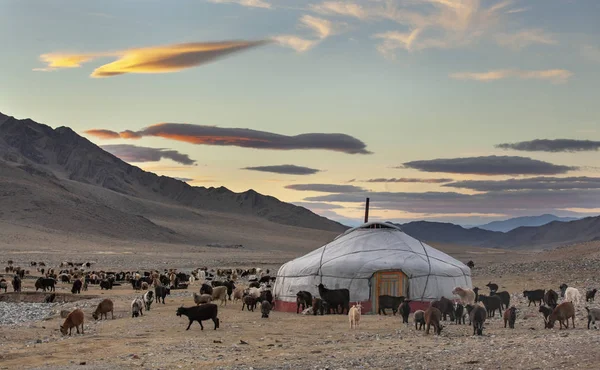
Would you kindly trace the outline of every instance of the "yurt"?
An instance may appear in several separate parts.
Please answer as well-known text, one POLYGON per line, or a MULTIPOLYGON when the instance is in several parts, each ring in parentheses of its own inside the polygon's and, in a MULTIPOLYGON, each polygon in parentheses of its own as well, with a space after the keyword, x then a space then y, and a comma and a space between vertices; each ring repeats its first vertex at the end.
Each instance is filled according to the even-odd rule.
POLYGON ((319 297, 317 285, 323 283, 327 289, 350 289, 350 302, 361 302, 364 312, 378 312, 378 299, 379 295, 406 296, 412 301, 411 308, 418 309, 428 306, 430 302, 443 296, 451 299, 455 298, 451 291, 457 286, 472 288, 470 268, 461 262, 446 254, 406 234, 398 227, 388 223, 370 222, 344 232, 331 242, 307 254, 284 264, 278 271, 273 291, 275 302, 275 309, 281 311, 296 311, 296 294, 300 291, 308 291, 314 296, 319 297))

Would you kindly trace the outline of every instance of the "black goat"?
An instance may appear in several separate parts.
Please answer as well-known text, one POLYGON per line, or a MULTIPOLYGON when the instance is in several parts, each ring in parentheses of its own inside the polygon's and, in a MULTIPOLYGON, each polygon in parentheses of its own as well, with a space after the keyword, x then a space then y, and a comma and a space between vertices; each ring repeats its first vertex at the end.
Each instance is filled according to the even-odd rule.
POLYGON ((553 311, 553 308, 540 305, 538 311, 542 313, 544 317, 544 322, 546 325, 548 318, 553 311))
POLYGON ((586 293, 586 302, 594 301, 595 299, 595 295, 597 291, 597 289, 593 288, 595 289, 589 290, 586 293))
POLYGON ((523 296, 527 298, 528 298, 529 302, 528 307, 530 306, 533 301, 535 307, 537 301, 541 305, 544 298, 545 292, 545 290, 541 289, 537 289, 539 290, 527 291, 527 290, 523 292, 523 296))
POLYGON ((338 314, 344 314, 344 309, 348 314, 349 310, 350 294, 348 289, 337 289, 333 290, 327 289, 322 283, 318 285, 319 293, 322 299, 328 302, 330 308, 334 308, 338 314), (341 306, 341 312, 337 311, 341 306))
POLYGON ((261 292, 259 300, 261 303, 267 301, 271 306, 273 303, 273 296, 271 291, 270 290, 266 290, 261 292))
POLYGON ((36 291, 39 289, 43 289, 43 291, 49 290, 50 291, 55 291, 55 285, 56 281, 52 278, 47 278, 41 277, 36 280, 35 285, 36 291))
POLYGON ((111 280, 105 279, 100 282, 100 286, 101 290, 105 289, 107 290, 111 290, 113 286, 113 284, 111 280))
POLYGON ((83 284, 81 280, 77 279, 73 282, 72 288, 71 290, 72 294, 80 294, 81 292, 82 286, 83 284))
POLYGON ((300 311, 300 307, 302 306, 302 312, 312 304, 312 295, 310 292, 306 291, 299 291, 296 295, 297 311, 297 315, 300 311))
POLYGON ((496 309, 497 311, 498 309, 499 316, 502 317, 502 310, 503 306, 500 297, 496 296, 489 296, 481 295, 480 294, 479 299, 484 305, 487 312, 489 318, 490 318, 494 317, 496 309))
POLYGON ((408 321, 411 310, 409 303, 410 303, 410 300, 403 300, 403 302, 399 305, 398 310, 403 319, 403 323, 407 323, 407 325, 409 321, 408 321))
POLYGON ((163 304, 165 304, 165 297, 170 294, 170 288, 166 286, 163 285, 159 285, 155 287, 155 298, 157 303, 160 303, 161 299, 163 304))
POLYGON ((313 315, 317 315, 317 313, 320 313, 320 315, 324 315, 325 310, 329 313, 328 306, 327 302, 322 300, 321 298, 314 297, 312 301, 313 315))
POLYGON ((202 321, 211 319, 214 323, 214 331, 219 327, 218 310, 218 305, 211 303, 207 303, 198 306, 186 307, 188 308, 182 306, 177 309, 177 316, 181 316, 183 315, 187 316, 189 320, 189 324, 186 330, 189 330, 193 322, 196 321, 200 324, 202 331, 203 329, 202 321))
POLYGON ((378 298, 379 305, 378 314, 382 314, 386 315, 385 309, 392 309, 393 315, 397 315, 396 314, 400 305, 404 302, 405 298, 403 295, 399 297, 387 295, 380 295, 378 298))
POLYGON ((454 306, 451 300, 448 299, 444 297, 441 297, 440 299, 431 303, 431 307, 435 307, 435 308, 439 309, 443 316, 443 320, 446 321, 447 317, 447 315, 449 316, 451 321, 455 321, 454 310, 454 306))
POLYGON ((463 305, 459 303, 457 303, 455 307, 455 320, 456 324, 460 325, 462 323, 464 326, 465 322, 465 309, 463 305))
POLYGON ((493 292, 489 295, 491 296, 495 296, 499 297, 501 301, 503 306, 502 308, 504 309, 510 307, 510 294, 506 291, 502 291, 500 292, 493 292))
POLYGON ((207 284, 203 283, 201 286, 200 290, 200 294, 207 294, 212 295, 213 291, 213 287, 207 284))
POLYGON ((543 299, 546 305, 552 308, 555 308, 558 304, 558 293, 551 289, 544 294, 544 299, 543 299))
POLYGON ((485 285, 489 288, 490 292, 496 292, 498 289, 499 288, 497 284, 490 282, 489 283, 485 285))
POLYGON ((487 314, 485 308, 477 304, 473 306, 469 305, 466 306, 473 328, 473 335, 479 335, 479 336, 483 335, 483 324, 485 323, 487 314))
POLYGON ((270 312, 272 308, 272 304, 265 300, 263 300, 261 304, 261 314, 262 312, 261 318, 268 318, 270 312))
POLYGON ((475 265, 473 261, 471 259, 469 262, 468 260, 467 266, 471 269, 473 269, 475 265))
POLYGON ((258 302, 258 298, 255 297, 251 295, 245 295, 242 300, 243 301, 242 312, 244 309, 245 306, 248 310, 253 312, 258 302))

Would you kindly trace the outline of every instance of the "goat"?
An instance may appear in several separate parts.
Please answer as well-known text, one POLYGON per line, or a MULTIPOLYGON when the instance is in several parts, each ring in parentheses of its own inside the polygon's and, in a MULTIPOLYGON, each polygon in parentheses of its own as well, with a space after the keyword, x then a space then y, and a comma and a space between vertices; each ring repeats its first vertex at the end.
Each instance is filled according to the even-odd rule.
POLYGON ((568 329, 568 319, 571 318, 572 320, 573 328, 575 328, 574 320, 575 316, 575 309, 573 303, 566 301, 557 306, 550 315, 546 324, 546 328, 551 329, 553 328, 556 321, 558 320, 560 325, 560 329, 562 329, 563 325, 568 329))
POLYGON ((76 326, 77 334, 79 334, 79 326, 81 326, 81 334, 84 334, 84 312, 80 309, 76 309, 69 313, 64 322, 60 327, 60 330, 63 335, 66 335, 68 329, 68 334, 71 335, 72 328, 76 326))
POLYGON ((544 317, 544 324, 546 325, 548 318, 552 312, 554 308, 550 307, 543 306, 539 306, 539 308, 538 312, 542 313, 544 317))
POLYGON ((578 289, 571 287, 567 287, 565 291, 565 296, 564 294, 565 300, 563 301, 568 302, 574 302, 572 303, 577 304, 580 302, 581 298, 581 294, 578 289))
POLYGON ((507 309, 510 305, 510 294, 506 291, 503 291, 499 292, 494 292, 490 293, 490 296, 495 296, 499 297, 502 303, 503 307, 507 309))
POLYGON ((242 302, 243 300, 242 312, 244 309, 245 306, 248 310, 253 312, 258 302, 258 298, 255 297, 251 295, 247 295, 245 296, 244 296, 242 302))
POLYGON ((311 306, 313 298, 311 293, 307 291, 300 291, 296 294, 297 314, 299 313, 299 312, 304 310, 310 306, 311 306), (300 310, 300 307, 302 307, 302 310, 300 310))
POLYGON ((170 288, 166 286, 163 285, 159 285, 155 287, 155 298, 158 304, 159 303, 160 303, 162 299, 162 303, 165 304, 165 297, 170 294, 170 288))
POLYGON ((490 292, 496 292, 498 289, 499 288, 497 284, 490 282, 489 283, 485 285, 489 288, 490 292))
POLYGON ((485 308, 478 304, 473 306, 469 305, 466 306, 467 310, 469 313, 469 317, 473 327, 473 335, 479 335, 479 336, 483 335, 483 330, 484 326, 483 326, 486 320, 487 313, 485 308))
POLYGON ((528 298, 529 302, 528 307, 530 306, 533 301, 535 307, 537 301, 541 305, 544 298, 545 292, 546 291, 542 289, 538 289, 538 290, 529 291, 527 290, 523 291, 523 296, 527 298, 528 298))
POLYGON ((82 285, 83 285, 81 280, 77 279, 73 282, 72 288, 71 290, 72 294, 80 294, 81 292, 82 285))
POLYGON ((221 305, 225 305, 226 307, 227 301, 227 289, 229 289, 225 286, 221 286, 213 288, 212 296, 212 300, 215 301, 219 300, 221 301, 221 305))
POLYGON ((186 308, 182 306, 177 309, 176 315, 180 317, 183 315, 188 317, 189 321, 189 324, 186 330, 189 330, 193 322, 197 321, 201 327, 201 330, 203 330, 202 320, 203 321, 211 319, 214 323, 214 331, 219 327, 218 310, 218 305, 211 303, 186 308))
POLYGON ((544 301, 546 305, 552 308, 555 308, 558 304, 558 293, 551 289, 544 294, 544 301))
POLYGON ((143 295, 143 301, 147 312, 148 310, 149 312, 152 302, 153 304, 154 298, 154 296, 152 291, 150 290, 143 295))
POLYGON ((594 301, 595 299, 595 295, 597 291, 595 288, 591 290, 587 290, 586 295, 586 302, 594 301))
POLYGON ((409 304, 411 300, 405 300, 399 305, 398 310, 403 319, 403 323, 407 323, 407 325, 409 321, 408 321, 411 309, 409 304))
POLYGON ((357 329, 358 327, 361 315, 361 308, 362 308, 360 304, 356 304, 358 305, 353 305, 348 311, 348 315, 349 319, 350 329, 357 329))
POLYGON ((462 323, 464 326, 465 322, 465 309, 463 305, 459 303, 458 302, 455 306, 455 320, 456 324, 460 325, 462 323))
POLYGON ((110 312, 111 314, 111 318, 114 319, 114 305, 111 299, 105 299, 99 303, 96 309, 93 313, 92 315, 94 319, 95 320, 102 319, 103 315, 106 320, 107 318, 107 313, 110 312))
POLYGON ((508 323, 509 327, 509 328, 514 329, 514 325, 516 320, 516 308, 517 307, 513 306, 505 310, 503 317, 504 323, 504 327, 506 328, 508 323))
POLYGON ((590 329, 590 323, 591 323, 595 326, 596 321, 600 320, 600 308, 594 308, 590 309, 586 306, 585 308, 587 312, 588 323, 587 324, 587 328, 590 329))
POLYGON ((443 316, 443 318, 444 322, 446 319, 446 315, 450 315, 450 320, 453 321, 455 320, 454 313, 454 306, 452 302, 448 299, 444 297, 441 297, 440 299, 431 303, 431 307, 435 307, 435 308, 439 309, 443 316))
POLYGON ((488 314, 488 318, 494 318, 495 313, 497 309, 501 318, 502 316, 502 311, 503 305, 500 297, 496 296, 490 296, 480 295, 479 298, 485 307, 488 314))
POLYGON ((337 289, 333 290, 327 289, 322 283, 317 286, 319 291, 319 295, 320 295, 322 299, 328 302, 330 308, 334 308, 336 313, 341 306, 341 312, 337 313, 343 314, 344 310, 349 311, 350 294, 348 289, 337 289))
POLYGON ((399 307, 405 299, 404 295, 399 297, 387 295, 379 295, 378 298, 379 305, 378 314, 382 314, 386 315, 385 309, 392 309, 394 315, 396 315, 399 307))
POLYGON ((463 305, 466 304, 471 304, 471 305, 475 303, 476 296, 474 291, 472 289, 459 287, 455 287, 452 292, 454 294, 459 296, 463 305))
POLYGON ((324 315, 324 311, 328 310, 327 309, 327 303, 320 298, 314 297, 313 296, 312 303, 312 309, 313 315, 317 315, 317 313, 320 313, 320 315, 324 315))
POLYGON ((425 324, 425 319, 424 317, 425 311, 421 310, 417 310, 416 312, 415 310, 414 316, 415 330, 421 330, 424 328, 425 324), (418 329, 417 327, 418 325, 418 329))
POLYGON ((431 306, 426 310, 424 314, 424 318, 426 325, 426 331, 425 329, 426 334, 429 334, 430 328, 432 325, 434 328, 434 334, 440 335, 441 331, 443 327, 440 323, 442 316, 442 312, 438 308, 431 306))
POLYGON ((144 304, 141 298, 136 298, 131 302, 132 317, 138 317, 139 315, 143 316, 143 310, 144 304))
POLYGON ((261 314, 262 312, 261 318, 268 318, 269 316, 270 310, 271 312, 272 307, 271 303, 267 300, 263 300, 261 304, 261 314))
POLYGON ((212 296, 208 294, 199 294, 194 292, 193 295, 194 302, 198 305, 202 304, 209 303, 212 301, 212 296))

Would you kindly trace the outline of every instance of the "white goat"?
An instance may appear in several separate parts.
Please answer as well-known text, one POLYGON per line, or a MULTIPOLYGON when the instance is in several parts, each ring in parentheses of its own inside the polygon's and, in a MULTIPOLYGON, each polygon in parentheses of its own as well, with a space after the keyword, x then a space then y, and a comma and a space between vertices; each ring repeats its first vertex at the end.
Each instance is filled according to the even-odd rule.
POLYGON ((351 330, 352 328, 357 329, 359 324, 361 313, 362 306, 359 304, 355 305, 353 305, 350 309, 348 313, 350 328, 351 330))
POLYGON ((144 294, 143 299, 144 305, 146 309, 146 311, 150 311, 150 307, 154 300, 154 292, 150 290, 144 294))
POLYGON ((138 317, 139 315, 143 316, 143 310, 144 304, 141 298, 136 298, 131 302, 132 317, 138 317))
POLYGON ((476 297, 475 293, 472 289, 459 287, 455 287, 452 293, 459 296, 462 304, 467 305, 467 304, 472 305, 475 303, 475 297, 476 297))
POLYGON ((565 291, 565 297, 564 302, 572 302, 573 304, 577 304, 580 302, 581 298, 581 294, 577 289, 572 287, 568 287, 565 291))

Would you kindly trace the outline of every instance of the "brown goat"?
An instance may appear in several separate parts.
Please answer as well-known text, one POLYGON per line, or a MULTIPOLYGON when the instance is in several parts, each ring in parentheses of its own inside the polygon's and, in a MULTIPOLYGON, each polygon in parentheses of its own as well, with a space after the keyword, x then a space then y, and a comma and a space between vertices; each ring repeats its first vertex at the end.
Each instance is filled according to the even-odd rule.
POLYGON ((95 320, 97 320, 100 316, 100 319, 102 319, 103 315, 106 320, 107 318, 107 313, 110 312, 111 314, 111 318, 114 319, 114 305, 111 299, 105 299, 99 303, 95 311, 92 315, 95 320))
POLYGON ((424 317, 426 325, 426 334, 429 334, 430 328, 433 324, 434 332, 439 336, 443 327, 440 323, 442 318, 442 314, 440 310, 434 307, 429 307, 425 312, 424 317))
POLYGON ((72 327, 76 327, 77 332, 79 335, 79 326, 81 326, 81 334, 84 334, 84 312, 80 309, 76 309, 69 313, 64 322, 60 327, 60 330, 63 335, 66 335, 68 330, 68 334, 71 335, 72 327))
POLYGON ((575 310, 574 306, 572 302, 563 302, 554 309, 550 315, 546 324, 546 328, 550 329, 554 327, 554 323, 558 320, 560 324, 560 329, 562 329, 564 325, 568 330, 568 319, 571 318, 572 320, 573 328, 575 328, 574 320, 575 316, 575 310))

